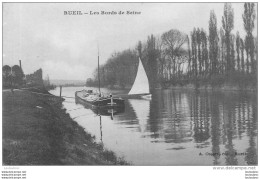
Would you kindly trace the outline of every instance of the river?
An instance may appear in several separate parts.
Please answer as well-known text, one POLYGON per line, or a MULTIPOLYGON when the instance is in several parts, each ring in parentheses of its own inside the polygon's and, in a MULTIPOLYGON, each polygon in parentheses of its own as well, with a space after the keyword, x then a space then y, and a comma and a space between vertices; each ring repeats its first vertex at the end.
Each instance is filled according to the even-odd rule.
MULTIPOLYGON (((257 165, 257 128, 258 124, 257 117, 257 95, 249 93, 227 92, 202 92, 179 90, 157 90, 153 95, 151 100, 129 99, 125 101, 125 112, 112 116, 99 116, 90 109, 85 108, 80 104, 76 104, 74 98, 68 98, 63 102, 63 106, 74 120, 88 132, 95 136, 97 142, 102 142, 105 148, 113 151, 118 155, 134 165, 148 165, 199 166, 228 165, 257 165)), ((83 89, 83 87, 64 87, 62 90, 62 96, 74 97, 75 91, 83 89)), ((51 91, 52 94, 59 95, 59 87, 55 90, 51 91)), ((125 93, 125 91, 111 91, 115 94, 125 93)), ((102 89, 103 92, 111 92, 106 89, 102 89)))

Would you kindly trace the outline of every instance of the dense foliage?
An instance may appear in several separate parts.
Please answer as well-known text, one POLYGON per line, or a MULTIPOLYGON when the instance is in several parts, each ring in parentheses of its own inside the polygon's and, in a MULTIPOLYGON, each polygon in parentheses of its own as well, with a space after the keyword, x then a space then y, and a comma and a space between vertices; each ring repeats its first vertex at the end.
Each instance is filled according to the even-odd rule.
POLYGON ((8 66, 10 65, 5 65, 4 67, 3 65, 2 72, 3 86, 4 88, 8 88, 12 86, 15 87, 23 85, 25 82, 24 78, 25 76, 22 69, 18 65, 14 65, 13 67, 8 66))
MULTIPOLYGON (((138 63, 138 56, 135 50, 126 50, 124 51, 119 53, 115 53, 110 57, 105 65, 101 65, 99 69, 101 87, 105 86, 112 87, 118 86, 118 87, 122 88, 129 87, 133 82, 136 74, 138 63)), ((87 80, 87 85, 96 86, 98 86, 98 68, 97 68, 94 73, 94 80, 90 79, 87 80)))
MULTIPOLYGON (((240 36, 239 32, 234 33, 234 11, 230 3, 225 3, 224 8, 221 27, 218 27, 216 14, 213 9, 210 13, 209 18, 208 34, 203 28, 195 28, 191 31, 190 36, 176 29, 172 29, 159 36, 149 35, 146 42, 138 42, 136 49, 113 54, 105 65, 101 66, 100 70, 101 80, 101 85, 106 86, 115 87, 113 86, 126 87, 131 86, 135 78, 139 56, 144 65, 150 85, 150 90, 159 86, 166 87, 170 85, 181 85, 193 83, 197 86, 203 84, 220 85, 224 84, 245 85, 250 84, 256 87, 257 83, 257 37, 253 36, 254 25, 256 16, 254 3, 245 3, 242 18, 246 35, 244 39, 240 36)), ((87 79, 87 85, 98 85, 97 69, 94 74, 94 79, 87 79)))

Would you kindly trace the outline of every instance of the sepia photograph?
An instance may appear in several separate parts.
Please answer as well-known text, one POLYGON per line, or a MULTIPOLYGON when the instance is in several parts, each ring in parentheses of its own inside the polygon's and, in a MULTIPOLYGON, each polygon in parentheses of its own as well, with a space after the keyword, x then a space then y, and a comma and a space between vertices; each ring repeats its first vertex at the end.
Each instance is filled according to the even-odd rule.
MULTIPOLYGON (((100 166, 175 166, 189 167, 200 166, 211 167, 211 170, 240 170, 242 178, 259 176, 255 169, 258 164, 258 2, 252 2, 186 2, 181 3, 137 2, 96 2, 58 2, 54 3, 48 2, 2 2, 2 158, 2 177, 9 179, 16 170, 11 166, 69 166, 73 167, 100 166)), ((30 179, 25 170, 18 167, 17 176, 21 179, 30 179)))

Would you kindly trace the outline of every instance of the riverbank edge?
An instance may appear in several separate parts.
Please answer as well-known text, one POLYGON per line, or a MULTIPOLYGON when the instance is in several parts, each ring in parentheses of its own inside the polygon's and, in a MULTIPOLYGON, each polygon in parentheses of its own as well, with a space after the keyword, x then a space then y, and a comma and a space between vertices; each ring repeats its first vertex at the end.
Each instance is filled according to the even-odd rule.
POLYGON ((52 95, 42 95, 30 92, 31 91, 22 91, 18 90, 13 92, 9 91, 2 92, 3 100, 2 133, 3 165, 85 165, 128 165, 130 164, 123 159, 116 156, 114 152, 105 149, 103 145, 95 142, 95 137, 85 131, 83 127, 79 126, 70 116, 63 107, 62 103, 63 99, 52 95))

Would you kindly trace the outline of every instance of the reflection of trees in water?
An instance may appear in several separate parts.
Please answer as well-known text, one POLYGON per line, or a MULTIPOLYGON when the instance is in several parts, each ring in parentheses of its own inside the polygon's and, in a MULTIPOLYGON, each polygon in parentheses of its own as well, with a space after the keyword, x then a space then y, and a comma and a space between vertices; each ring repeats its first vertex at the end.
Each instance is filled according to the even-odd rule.
POLYGON ((243 120, 242 114, 243 104, 239 103, 238 106, 238 110, 237 110, 238 112, 236 117, 237 121, 238 133, 238 137, 241 141, 242 137, 242 133, 244 132, 243 126, 243 122, 242 118, 243 120))
MULTIPOLYGON (((208 144, 206 142, 211 136, 212 149, 212 153, 220 154, 225 153, 225 160, 227 165, 238 165, 237 155, 234 154, 240 149, 236 149, 233 140, 245 140, 247 139, 242 137, 246 134, 249 138, 249 148, 245 151, 241 151, 248 153, 245 158, 248 164, 256 164, 257 162, 256 136, 257 136, 256 128, 257 124, 257 105, 254 101, 252 105, 253 98, 246 96, 238 94, 226 93, 228 94, 218 93, 211 93, 204 92, 200 93, 190 93, 189 98, 189 104, 190 114, 192 122, 193 137, 195 142, 199 144, 197 147, 204 147, 208 144), (225 151, 221 151, 220 145, 225 145, 225 151)), ((213 164, 218 166, 219 162, 219 155, 214 155, 213 164)))
POLYGON ((225 117, 225 128, 227 141, 225 144, 226 151, 225 152, 225 156, 226 164, 229 165, 236 165, 238 164, 237 157, 235 154, 237 152, 234 148, 233 139, 236 135, 236 119, 234 113, 235 113, 235 109, 236 99, 238 98, 233 98, 232 94, 230 97, 226 96, 223 101, 224 115, 224 116, 226 115, 228 117, 225 117))
POLYGON ((155 96, 154 94, 150 103, 149 118, 147 122, 147 130, 152 133, 151 136, 151 137, 155 139, 159 137, 159 134, 161 129, 160 125, 161 126, 163 121, 161 119, 160 111, 162 108, 162 104, 164 103, 163 92, 161 90, 157 92, 155 96))
POLYGON ((163 117, 166 117, 164 128, 164 137, 166 141, 166 142, 181 143, 189 142, 191 141, 190 136, 191 138, 191 128, 190 123, 188 117, 187 119, 188 114, 187 110, 189 109, 188 107, 188 103, 187 94, 185 93, 178 92, 174 91, 170 91, 168 95, 164 100, 165 102, 165 107, 167 107, 167 115, 163 117))
POLYGON ((245 157, 245 161, 246 161, 248 165, 257 165, 258 163, 257 148, 256 142, 257 134, 255 132, 251 132, 253 133, 250 135, 249 143, 249 147, 246 151, 247 155, 245 157))
MULTIPOLYGON (((220 112, 220 108, 223 107, 219 105, 219 97, 215 95, 211 97, 210 103, 208 106, 210 107, 211 115, 211 135, 212 149, 212 153, 217 154, 221 154, 220 147, 221 139, 220 141, 221 131, 221 125, 220 112)), ((214 159, 213 161, 213 165, 218 165, 219 163, 218 159, 221 157, 218 155, 213 155, 214 159)))
POLYGON ((176 143, 187 142, 189 137, 191 136, 191 131, 189 121, 190 120, 185 117, 186 113, 185 113, 188 108, 187 97, 185 93, 179 93, 174 91, 168 90, 164 90, 166 91, 161 90, 154 94, 150 104, 150 116, 147 122, 147 130, 152 133, 151 137, 156 138, 160 135, 165 139, 165 142, 172 142, 176 143))
MULTIPOLYGON (((209 114, 210 112, 208 108, 209 104, 209 99, 207 95, 207 93, 199 94, 201 93, 192 93, 190 97, 190 101, 191 108, 190 106, 191 114, 191 118, 193 122, 193 137, 196 143, 202 143, 206 141, 210 138, 209 129, 209 114)), ((198 147, 202 147, 201 145, 198 147)))
POLYGON ((238 164, 237 158, 238 156, 233 154, 240 148, 235 148, 233 141, 234 139, 238 140, 247 140, 243 136, 247 136, 249 139, 249 146, 247 150, 241 152, 246 152, 245 161, 249 164, 257 164, 257 151, 255 141, 257 134, 257 128, 256 130, 257 122, 257 104, 256 100, 253 95, 249 96, 250 95, 241 94, 238 96, 232 95, 228 96, 226 94, 224 100, 225 105, 225 109, 226 117, 225 121, 227 121, 225 127, 227 132, 226 134, 227 142, 225 143, 226 153, 230 154, 226 156, 226 165, 234 165, 238 164))
MULTIPOLYGON (((152 138, 164 138, 165 142, 178 143, 182 143, 191 142, 192 138, 195 142, 197 147, 208 147, 211 143, 211 152, 219 154, 226 153, 226 155, 221 157, 227 165, 238 165, 238 158, 241 159, 241 156, 235 155, 235 152, 247 152, 247 156, 244 156, 245 160, 248 164, 257 164, 257 146, 256 142, 257 138, 257 100, 255 96, 251 95, 245 95, 234 93, 192 92, 188 92, 165 90, 160 90, 155 94, 150 102, 150 106, 145 130, 151 134, 145 134, 152 138), (247 149, 237 148, 236 143, 240 143, 244 140, 249 140, 244 142, 248 144, 247 149)), ((122 117, 122 122, 131 125, 139 124, 133 108, 128 109, 126 108, 127 117, 122 117)), ((213 155, 213 164, 216 165, 220 164, 220 155, 213 155)))
POLYGON ((257 146, 256 142, 257 138, 257 125, 258 127, 257 120, 257 100, 253 101, 251 106, 252 112, 252 121, 250 120, 251 121, 249 126, 251 130, 248 130, 247 134, 249 135, 249 146, 246 151, 247 155, 246 154, 245 159, 248 165, 257 165, 258 161, 257 152, 257 146))

